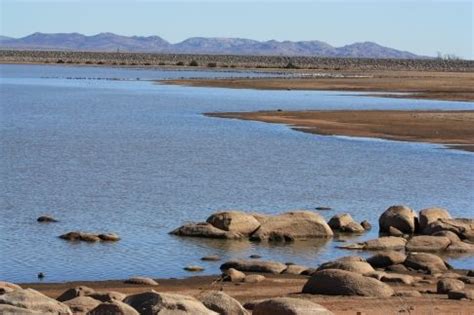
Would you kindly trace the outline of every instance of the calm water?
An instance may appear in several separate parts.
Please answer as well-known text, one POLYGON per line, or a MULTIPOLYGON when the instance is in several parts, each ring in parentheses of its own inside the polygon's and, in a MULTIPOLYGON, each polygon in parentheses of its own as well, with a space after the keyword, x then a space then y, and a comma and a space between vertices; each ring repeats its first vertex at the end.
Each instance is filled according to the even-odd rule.
MULTIPOLYGON (((201 113, 216 111, 245 111, 269 109, 370 109, 474 109, 473 103, 393 99, 356 96, 350 93, 294 91, 263 91, 181 87, 154 84, 144 79, 210 76, 248 76, 257 74, 45 66, 2 65, 1 69, 1 144, 0 227, 1 279, 20 282, 35 281, 37 271, 46 273, 48 281, 100 279, 120 279, 135 275, 159 277, 182 277, 190 274, 181 269, 188 264, 198 264, 207 268, 203 274, 217 274, 220 263, 204 263, 199 260, 203 255, 216 254, 226 259, 245 257, 257 253, 268 259, 312 265, 337 257, 354 253, 334 249, 335 241, 309 241, 286 245, 253 244, 246 241, 223 241, 174 237, 166 233, 185 222, 205 220, 208 215, 219 209, 246 209, 268 213, 277 213, 290 209, 311 209, 321 205, 334 207, 335 211, 322 212, 328 218, 336 212, 349 212, 358 220, 368 219, 375 227, 379 214, 390 205, 403 203, 417 209, 435 205, 448 208, 454 216, 472 216, 474 212, 474 154, 445 148, 436 145, 350 138, 317 136, 293 131, 285 126, 205 117, 201 113), (71 230, 98 231, 114 231, 121 235, 123 241, 113 244, 71 244, 56 237, 71 230), (59 224, 41 225, 34 220, 46 212, 62 220, 59 224), (97 80, 71 80, 70 77, 131 79, 123 81, 97 80)), ((450 261, 457 267, 473 267, 474 258, 460 257, 450 261)), ((376 229, 358 239, 376 238, 376 229)))

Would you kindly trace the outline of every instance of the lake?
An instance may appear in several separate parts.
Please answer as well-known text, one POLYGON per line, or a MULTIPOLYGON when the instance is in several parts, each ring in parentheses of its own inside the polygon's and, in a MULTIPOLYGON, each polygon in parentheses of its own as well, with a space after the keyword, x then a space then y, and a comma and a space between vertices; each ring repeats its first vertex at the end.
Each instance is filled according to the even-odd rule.
MULTIPOLYGON (((221 262, 200 262, 204 255, 220 255, 224 260, 258 254, 264 258, 313 266, 330 259, 352 254, 371 255, 335 249, 337 241, 315 240, 283 245, 176 237, 167 233, 187 221, 203 221, 213 212, 223 209, 241 209, 273 214, 293 209, 313 209, 318 206, 331 206, 334 211, 320 211, 327 219, 338 212, 349 212, 358 221, 369 220, 374 227, 373 231, 349 241, 377 238, 377 218, 388 206, 404 203, 416 210, 432 206, 446 207, 453 216, 472 217, 474 212, 474 154, 431 144, 313 135, 295 131, 283 125, 205 117, 204 112, 282 109, 474 109, 474 103, 368 97, 354 93, 314 91, 269 91, 187 87, 158 84, 148 80, 197 77, 260 76, 257 72, 183 71, 41 65, 0 65, 1 136, 0 245, 2 260, 0 279, 15 282, 33 282, 38 272, 45 272, 47 281, 121 279, 136 275, 164 278, 190 276, 183 268, 189 264, 205 266, 204 274, 217 274, 221 262), (61 240, 56 236, 74 230, 118 233, 123 240, 112 244, 75 244, 61 240), (38 224, 35 218, 48 213, 61 220, 55 224, 38 224)), ((473 256, 449 257, 450 263, 459 268, 473 267, 473 256)))

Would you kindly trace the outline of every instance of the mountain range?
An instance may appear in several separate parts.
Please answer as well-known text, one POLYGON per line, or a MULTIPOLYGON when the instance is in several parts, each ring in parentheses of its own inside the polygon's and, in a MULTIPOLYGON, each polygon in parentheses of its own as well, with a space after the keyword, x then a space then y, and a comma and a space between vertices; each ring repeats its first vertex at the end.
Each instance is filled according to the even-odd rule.
POLYGON ((35 33, 21 38, 12 38, 0 35, 0 49, 27 50, 71 50, 75 51, 126 52, 207 54, 258 55, 311 56, 334 57, 373 58, 393 58, 400 59, 427 58, 413 53, 382 46, 372 42, 363 42, 337 47, 332 46, 327 43, 315 40, 311 41, 279 41, 273 40, 261 41, 239 38, 217 38, 195 37, 173 44, 158 36, 124 36, 111 33, 100 33, 96 35, 88 36, 77 33, 55 33, 51 34, 41 33, 35 33))

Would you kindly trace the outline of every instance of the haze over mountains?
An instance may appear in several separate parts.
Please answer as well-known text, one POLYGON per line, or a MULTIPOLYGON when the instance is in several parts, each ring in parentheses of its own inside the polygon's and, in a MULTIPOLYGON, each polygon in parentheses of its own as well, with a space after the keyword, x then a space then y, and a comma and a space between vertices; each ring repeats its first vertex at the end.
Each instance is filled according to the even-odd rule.
POLYGON ((19 39, 0 36, 0 49, 29 50, 72 50, 76 51, 127 52, 168 53, 211 54, 256 55, 314 56, 333 57, 378 58, 388 58, 407 59, 424 57, 408 52, 382 46, 372 42, 356 43, 339 47, 334 47, 322 41, 261 41, 239 38, 216 38, 194 37, 175 44, 169 42, 158 36, 123 36, 111 33, 101 33, 96 35, 88 36, 77 33, 57 33, 51 34, 35 33, 19 39))

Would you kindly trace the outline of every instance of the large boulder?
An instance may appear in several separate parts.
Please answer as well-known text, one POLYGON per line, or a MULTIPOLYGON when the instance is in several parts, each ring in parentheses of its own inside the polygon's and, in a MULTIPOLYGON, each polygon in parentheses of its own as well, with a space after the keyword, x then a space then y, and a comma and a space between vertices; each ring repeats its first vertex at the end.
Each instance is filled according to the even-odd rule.
POLYGON ((278 297, 276 298, 271 298, 260 302, 254 306, 252 314, 255 315, 331 315, 334 314, 324 307, 320 305, 310 301, 301 299, 286 297, 278 297))
POLYGON ((231 268, 244 272, 257 272, 266 273, 279 274, 286 270, 287 266, 282 263, 270 261, 254 260, 231 260, 221 265, 220 268, 223 272, 228 269, 231 268))
POLYGON ((440 294, 446 294, 449 292, 455 290, 453 291, 463 290, 465 286, 465 283, 460 280, 454 279, 444 278, 446 279, 442 279, 437 282, 437 293, 440 294))
POLYGON ((259 229, 251 235, 251 240, 264 241, 262 240, 277 241, 292 241, 298 239, 329 237, 334 236, 331 229, 327 224, 322 216, 310 211, 294 211, 270 217, 262 223, 259 229))
POLYGON ((433 254, 427 253, 422 253, 412 252, 414 253, 409 253, 404 263, 405 266, 412 269, 426 271, 432 274, 446 271, 451 268, 445 261, 438 256, 433 254))
MULTIPOLYGON (((122 302, 118 301, 113 301, 111 302, 105 302, 101 303, 95 308, 88 312, 87 315, 139 315, 140 313, 132 307, 122 302)), ((182 314, 180 313, 175 313, 178 314, 182 314)))
POLYGON ((255 231, 260 227, 260 222, 253 216, 249 214, 245 213, 241 211, 227 211, 223 212, 219 212, 211 215, 206 221, 208 223, 219 229, 226 231, 229 231, 242 234, 243 235, 249 235, 255 231))
POLYGON ((364 261, 339 260, 334 260, 336 261, 332 261, 324 263, 320 266, 318 267, 317 271, 328 269, 337 269, 349 271, 354 272, 361 274, 365 274, 370 273, 375 271, 373 267, 368 263, 364 261))
POLYGON ((64 302, 71 310, 75 315, 78 314, 85 314, 90 311, 97 307, 101 302, 91 297, 87 296, 79 296, 72 299, 68 300, 64 302))
POLYGON ((391 251, 386 251, 378 253, 371 257, 367 259, 367 261, 372 267, 377 268, 385 268, 392 265, 400 264, 404 262, 406 258, 406 256, 403 252, 390 250, 391 251))
POLYGON ((304 286, 302 292, 304 293, 330 295, 352 295, 376 297, 386 298, 391 296, 395 293, 392 288, 378 280, 358 274, 358 273, 343 270, 333 269, 326 269, 314 273, 304 286))
POLYGON ((221 230, 215 227, 211 224, 206 222, 199 223, 192 223, 186 224, 170 232, 170 234, 181 236, 196 237, 212 238, 221 239, 238 239, 243 237, 243 235, 239 233, 228 231, 221 230))
POLYGON ((434 208, 429 208, 421 210, 419 213, 419 219, 420 231, 424 231, 424 230, 429 224, 438 220, 439 219, 450 219, 451 217, 449 213, 446 209, 433 207, 434 208))
POLYGON ((410 239, 408 241, 406 245, 406 250, 411 251, 433 252, 446 250, 451 243, 450 239, 446 237, 442 236, 420 235, 418 236, 414 236, 410 239))
POLYGON ((6 292, 10 292, 18 289, 22 289, 20 286, 13 283, 2 281, 0 281, 0 295, 6 293, 6 292))
POLYGON ((380 216, 379 220, 379 224, 380 232, 385 233, 389 233, 390 227, 393 227, 405 234, 412 234, 416 231, 417 219, 417 215, 413 210, 406 206, 398 205, 389 208, 380 216))
POLYGON ((85 296, 95 292, 95 290, 86 286, 79 286, 72 288, 68 289, 61 294, 56 300, 62 302, 73 299, 80 296, 85 296))
POLYGON ((58 301, 48 297, 37 291, 32 289, 17 289, 17 290, 0 295, 0 304, 6 304, 25 309, 35 311, 41 312, 47 314, 59 314, 63 315, 72 314, 72 313, 68 306, 58 301))
POLYGON ((213 292, 208 292, 198 297, 198 298, 207 308, 220 314, 221 315, 247 315, 250 313, 246 310, 245 310, 239 302, 230 296, 222 292, 218 291, 211 291, 213 292))
POLYGON ((463 218, 449 219, 445 219, 441 218, 427 225, 424 230, 424 234, 429 234, 431 235, 437 232, 444 231, 450 231, 454 233, 460 237, 460 239, 466 239, 474 242, 474 219, 463 218))
POLYGON ((217 315, 217 313, 208 309, 198 300, 190 296, 167 293, 159 293, 153 290, 152 291, 131 295, 125 298, 123 302, 131 306, 141 314, 156 314, 179 315, 192 315, 196 314, 207 315, 217 315))
POLYGON ((359 243, 343 245, 337 247, 339 248, 348 249, 355 249, 360 250, 358 249, 369 250, 401 250, 405 248, 407 240, 401 237, 389 236, 385 236, 379 238, 359 243))

